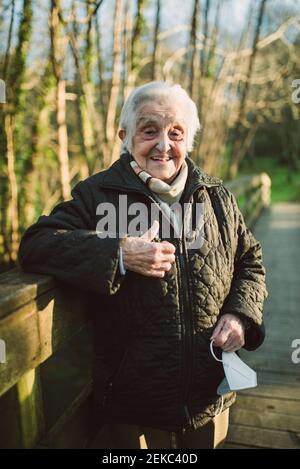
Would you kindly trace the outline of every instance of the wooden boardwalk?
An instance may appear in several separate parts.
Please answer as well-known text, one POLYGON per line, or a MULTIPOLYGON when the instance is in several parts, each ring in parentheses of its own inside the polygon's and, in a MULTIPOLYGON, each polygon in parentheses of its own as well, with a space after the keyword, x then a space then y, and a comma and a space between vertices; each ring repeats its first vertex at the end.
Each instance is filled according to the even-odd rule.
MULTIPOLYGON (((292 363, 292 352, 297 350, 291 346, 294 339, 300 339, 300 204, 275 204, 261 216, 255 228, 255 236, 261 241, 263 249, 263 258, 267 271, 267 281, 269 296, 265 308, 265 320, 267 335, 265 342, 256 352, 242 352, 242 358, 258 372, 258 388, 238 393, 237 403, 232 407, 229 432, 226 448, 281 448, 300 449, 300 363, 292 363)), ((300 349, 297 355, 300 360, 300 349)))

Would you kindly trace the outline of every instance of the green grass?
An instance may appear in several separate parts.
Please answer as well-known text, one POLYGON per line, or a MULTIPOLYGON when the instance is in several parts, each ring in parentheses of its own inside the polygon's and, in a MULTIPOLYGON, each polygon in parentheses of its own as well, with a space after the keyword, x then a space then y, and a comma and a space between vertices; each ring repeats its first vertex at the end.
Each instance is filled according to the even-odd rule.
POLYGON ((271 203, 284 202, 300 202, 300 170, 294 171, 289 175, 288 168, 285 166, 280 166, 275 159, 269 158, 257 158, 255 161, 255 167, 250 167, 245 165, 243 169, 239 172, 238 176, 241 176, 245 174, 251 174, 265 172, 271 177, 272 184, 271 189, 271 203))

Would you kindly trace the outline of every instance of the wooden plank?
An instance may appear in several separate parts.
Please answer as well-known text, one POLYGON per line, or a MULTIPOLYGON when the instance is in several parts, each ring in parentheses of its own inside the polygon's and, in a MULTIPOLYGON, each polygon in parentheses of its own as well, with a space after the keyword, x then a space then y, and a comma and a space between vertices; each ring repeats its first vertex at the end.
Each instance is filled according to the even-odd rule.
MULTIPOLYGON (((285 327, 281 324, 277 322, 268 326, 269 331, 268 333, 268 337, 264 345, 256 351, 255 350, 254 354, 259 353, 266 354, 268 351, 270 353, 270 347, 274 348, 276 351, 284 356, 288 351, 289 355, 292 350, 292 343, 295 338, 295 333, 292 329, 291 326, 285 327), (273 327, 278 327, 279 330, 272 330, 273 327), (281 329, 281 334, 279 333, 281 329), (282 335, 284 332, 284 336, 282 335)), ((295 314, 295 318, 291 317, 292 321, 299 319, 295 314)), ((300 298, 299 301, 300 304, 300 298)))
POLYGON ((20 424, 20 419, 18 401, 18 396, 16 386, 14 386, 0 398, 0 447, 2 449, 18 449, 22 448, 22 440, 20 424))
POLYGON ((47 291, 55 287, 55 282, 53 278, 49 276, 26 273, 18 268, 15 268, 5 273, 0 274, 0 319, 29 302, 33 300, 38 296, 47 291))
POLYGON ((25 305, 18 310, 0 320, 0 335, 6 344, 6 352, 7 362, 0 365, 0 396, 21 379, 23 374, 35 368, 45 360, 69 339, 82 329, 88 321, 86 313, 86 301, 84 296, 75 293, 70 289, 64 286, 62 290, 51 290, 41 295, 35 300, 25 305))
POLYGON ((300 392, 300 375, 295 373, 294 374, 286 373, 276 373, 265 371, 258 370, 258 378, 260 383, 263 384, 277 384, 284 385, 290 387, 290 386, 299 388, 298 389, 299 394, 300 392))
POLYGON ((285 357, 279 356, 270 357, 266 355, 256 353, 251 359, 246 362, 248 365, 256 370, 260 370, 268 372, 281 373, 279 372, 292 374, 293 372, 298 375, 297 371, 300 365, 295 365, 291 360, 291 355, 285 357))
POLYGON ((226 450, 227 449, 248 449, 246 450, 253 449, 261 449, 263 448, 253 446, 249 446, 240 444, 235 444, 228 442, 229 443, 225 443, 224 447, 222 449, 226 450))
POLYGON ((274 398, 278 398, 283 400, 287 400, 291 399, 298 402, 298 411, 300 414, 300 396, 299 387, 271 384, 262 384, 256 388, 248 389, 244 391, 240 391, 239 394, 244 394, 249 396, 253 396, 253 398, 262 397, 268 397, 272 396, 274 398))
POLYGON ((38 444, 38 448, 49 448, 53 449, 72 448, 86 448, 89 441, 94 435, 92 412, 93 407, 92 402, 92 381, 86 385, 86 386, 65 412, 58 420, 51 430, 47 434, 38 444))
POLYGON ((260 186, 262 182, 260 173, 256 175, 246 175, 232 181, 225 182, 225 186, 237 197, 252 189, 254 190, 255 188, 260 186))
POLYGON ((259 412, 269 411, 280 413, 287 415, 297 415, 296 412, 299 412, 299 401, 291 400, 283 400, 279 398, 274 398, 269 396, 265 397, 256 397, 239 394, 237 398, 237 402, 235 406, 239 408, 251 409, 255 410, 259 412))
POLYGON ((292 415, 281 413, 277 413, 273 412, 268 409, 264 409, 263 411, 259 411, 255 408, 249 409, 242 408, 239 406, 233 408, 230 414, 230 422, 234 424, 246 425, 263 428, 295 432, 300 432, 300 414, 292 415))
MULTIPOLYGON (((247 213, 246 211, 246 213, 245 220, 249 227, 251 227, 253 226, 260 215, 262 210, 264 207, 263 203, 260 199, 255 206, 251 207, 251 211, 247 213)), ((258 196, 258 199, 261 195, 261 192, 258 196)))
POLYGON ((14 386, 0 398, 0 448, 12 449, 31 448, 35 446, 43 434, 45 429, 44 424, 42 399, 40 385, 39 374, 38 370, 32 370, 24 375, 18 384, 14 386))
POLYGON ((263 203, 261 199, 262 194, 262 190, 260 186, 258 187, 257 187, 255 191, 251 191, 246 197, 245 210, 248 215, 255 214, 257 210, 260 212, 263 206, 263 203))
POLYGON ((43 410, 42 395, 38 368, 29 371, 23 375, 17 384, 19 406, 21 433, 22 447, 27 449, 34 448, 43 435, 45 430, 45 426, 43 410))
POLYGON ((269 177, 263 173, 256 175, 245 176, 236 180, 225 183, 226 186, 235 196, 237 198, 241 196, 245 198, 245 201, 241 207, 240 205, 240 209, 244 216, 246 222, 249 227, 253 227, 259 216, 264 208, 270 204, 267 201, 265 191, 266 193, 265 182, 265 175, 269 180, 269 177))
POLYGON ((240 444, 252 446, 258 446, 263 448, 294 449, 300 449, 300 441, 298 438, 296 433, 253 427, 249 426, 233 424, 229 426, 228 439, 228 443, 240 444))

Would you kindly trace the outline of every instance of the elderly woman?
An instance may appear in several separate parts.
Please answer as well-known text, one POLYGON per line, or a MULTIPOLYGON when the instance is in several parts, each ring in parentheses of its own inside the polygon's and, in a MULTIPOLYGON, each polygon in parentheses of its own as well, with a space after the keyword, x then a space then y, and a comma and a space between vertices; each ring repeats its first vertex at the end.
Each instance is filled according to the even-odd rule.
POLYGON ((207 175, 197 167, 187 155, 191 149, 199 124, 196 106, 180 86, 152 82, 134 90, 126 101, 121 114, 119 135, 122 141, 122 156, 109 168, 77 184, 72 193, 73 199, 57 205, 49 216, 42 216, 25 234, 20 245, 19 260, 25 270, 52 275, 59 280, 84 290, 89 297, 95 323, 94 358, 94 387, 96 418, 101 428, 95 446, 105 448, 214 448, 226 437, 228 422, 228 409, 235 399, 234 393, 226 392, 221 410, 217 389, 224 377, 223 364, 215 360, 210 351, 211 339, 216 350, 231 352, 243 348, 255 350, 263 342, 262 307, 266 293, 260 246, 246 227, 234 198, 218 179, 207 175), (134 218, 138 208, 144 216, 134 218), (197 206, 201 207, 201 217, 197 216, 197 206), (169 223, 169 233, 161 228, 169 223), (180 213, 179 207, 188 207, 180 213), (153 206, 157 216, 153 218, 153 206), (183 229, 188 222, 189 230, 183 229))

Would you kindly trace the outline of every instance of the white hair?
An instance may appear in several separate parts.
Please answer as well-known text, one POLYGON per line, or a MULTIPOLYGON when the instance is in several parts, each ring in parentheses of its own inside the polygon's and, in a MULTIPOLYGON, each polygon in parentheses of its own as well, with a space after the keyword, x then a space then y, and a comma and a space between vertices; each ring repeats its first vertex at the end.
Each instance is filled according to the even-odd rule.
POLYGON ((154 81, 141 86, 134 89, 129 96, 123 106, 120 117, 120 128, 125 130, 126 134, 122 145, 122 149, 131 152, 132 148, 132 139, 136 130, 137 114, 139 108, 141 104, 147 101, 152 101, 160 103, 168 102, 179 106, 182 112, 184 120, 188 130, 187 137, 187 150, 191 151, 193 147, 194 139, 196 132, 200 129, 200 125, 197 108, 193 100, 188 95, 186 91, 178 84, 170 85, 164 82, 160 82, 154 81))

